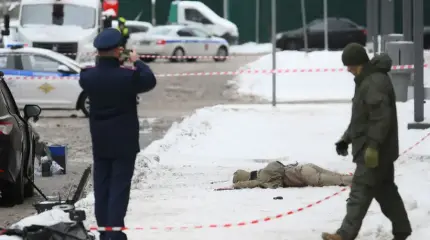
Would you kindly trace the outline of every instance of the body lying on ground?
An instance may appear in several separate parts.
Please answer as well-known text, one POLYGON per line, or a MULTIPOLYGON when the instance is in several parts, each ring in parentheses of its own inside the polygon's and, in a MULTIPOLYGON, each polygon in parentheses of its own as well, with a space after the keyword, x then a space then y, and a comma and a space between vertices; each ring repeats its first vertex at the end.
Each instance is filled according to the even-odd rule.
POLYGON ((296 187, 305 187, 309 186, 313 187, 334 186, 349 186, 352 182, 352 176, 346 174, 342 174, 324 169, 314 164, 295 164, 285 165, 278 161, 272 161, 265 168, 253 171, 238 170, 234 173, 233 182, 233 189, 254 188, 269 188, 273 189, 277 188, 296 187))

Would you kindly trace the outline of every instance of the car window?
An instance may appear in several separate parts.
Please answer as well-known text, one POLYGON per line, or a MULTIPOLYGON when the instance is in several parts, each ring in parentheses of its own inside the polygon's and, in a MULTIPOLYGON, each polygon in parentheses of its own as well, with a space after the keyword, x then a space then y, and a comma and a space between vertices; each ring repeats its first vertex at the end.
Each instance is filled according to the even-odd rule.
POLYGON ((34 71, 56 72, 59 66, 62 65, 60 62, 48 57, 43 56, 39 55, 22 55, 21 58, 22 58, 23 70, 34 71))
MULTIPOLYGON (((357 27, 353 24, 346 21, 344 21, 336 19, 328 19, 327 24, 328 22, 328 29, 331 30, 343 30, 348 29, 355 28, 357 27)), ((308 25, 309 30, 312 31, 324 31, 324 21, 322 20, 315 20, 308 25)))
POLYGON ((5 112, 0 112, 2 115, 7 114, 8 114, 8 108, 10 112, 15 114, 20 115, 20 113, 12 94, 3 78, 0 81, 0 88, 2 96, 0 96, 0 111, 7 111, 5 112), (9 105, 9 109, 8 107, 9 105))
POLYGON ((155 27, 151 29, 147 32, 147 34, 158 35, 169 35, 171 33, 172 29, 167 27, 155 27))
POLYGON ((189 30, 191 29, 184 29, 186 28, 179 30, 177 33, 178 36, 185 37, 194 37, 196 36, 193 31, 189 30))
POLYGON ((206 32, 199 29, 192 28, 191 30, 194 34, 194 35, 198 37, 202 37, 204 38, 208 37, 209 34, 206 32))
POLYGON ((0 55, 0 69, 15 69, 15 63, 14 65, 15 59, 14 61, 15 55, 0 55))
POLYGON ((185 11, 185 19, 189 21, 198 22, 204 24, 213 24, 211 21, 201 14, 198 10, 191 8, 186 8, 185 11))
POLYGON ((343 30, 352 29, 356 28, 356 26, 346 21, 338 20, 334 20, 330 22, 329 23, 329 29, 332 30, 343 30))
POLYGON ((8 57, 5 55, 0 55, 0 69, 4 69, 8 68, 7 61, 8 57))
POLYGON ((143 32, 147 32, 148 30, 148 28, 144 26, 130 26, 132 27, 127 27, 129 30, 130 34, 133 33, 143 32))

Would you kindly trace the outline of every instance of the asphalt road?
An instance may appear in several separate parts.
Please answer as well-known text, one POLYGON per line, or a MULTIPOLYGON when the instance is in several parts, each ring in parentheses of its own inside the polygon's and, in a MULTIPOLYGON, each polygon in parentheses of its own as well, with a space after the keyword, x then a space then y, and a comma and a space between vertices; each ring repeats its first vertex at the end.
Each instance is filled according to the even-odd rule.
MULTIPOLYGON (((162 138, 173 122, 178 121, 189 115, 198 108, 220 104, 245 102, 236 98, 226 83, 234 76, 182 76, 180 77, 160 77, 156 88, 152 91, 141 96, 142 100, 138 107, 140 117, 143 123, 143 128, 141 132, 141 148, 143 149, 153 141, 162 138)), ((51 143, 68 145, 68 171, 67 175, 48 177, 36 177, 36 184, 46 195, 66 197, 70 187, 77 185, 84 169, 91 164, 91 150, 88 121, 80 112, 72 111, 44 111, 40 120, 35 125, 44 140, 51 143), (72 118, 72 115, 78 116, 72 118)), ((234 71, 243 65, 258 58, 254 56, 241 56, 230 59, 223 63, 219 63, 212 60, 202 60, 195 63, 171 63, 164 60, 149 64, 156 74, 225 71, 234 71)), ((32 204, 40 200, 40 196, 36 196, 23 204, 10 208, 0 208, 0 226, 6 227, 22 218, 35 213, 32 204)))

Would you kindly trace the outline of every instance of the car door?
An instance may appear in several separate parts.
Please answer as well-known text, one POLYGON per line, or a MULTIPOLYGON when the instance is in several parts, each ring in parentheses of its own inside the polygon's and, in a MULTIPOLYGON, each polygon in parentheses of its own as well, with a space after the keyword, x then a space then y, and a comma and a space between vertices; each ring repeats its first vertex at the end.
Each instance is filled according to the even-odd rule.
POLYGON ((211 35, 209 33, 197 28, 191 28, 198 41, 196 45, 196 49, 197 55, 202 56, 214 55, 215 52, 217 48, 216 47, 216 43, 211 39, 211 35))
POLYGON ((323 49, 324 47, 324 22, 319 20, 316 20, 313 22, 307 27, 308 39, 309 48, 314 49, 323 49))
POLYGON ((178 30, 177 34, 180 38, 180 43, 184 46, 185 54, 189 56, 193 56, 198 55, 199 51, 198 52, 200 43, 201 44, 199 40, 193 31, 189 28, 180 28, 182 29, 178 30))
MULTIPOLYGON (((1 93, 3 96, 8 109, 10 115, 16 120, 19 127, 20 143, 22 143, 22 145, 16 147, 22 147, 22 152, 24 157, 23 161, 27 161, 26 157, 28 156, 29 146, 30 141, 29 140, 29 134, 27 130, 27 124, 21 116, 17 105, 12 94, 5 81, 0 80, 0 89, 1 93)), ((22 167, 21 163, 17 163, 17 168, 18 170, 21 165, 22 167)))
POLYGON ((58 72, 58 67, 64 64, 48 56, 37 54, 20 55, 22 62, 22 66, 21 75, 28 76, 32 79, 24 82, 23 83, 22 91, 26 93, 22 95, 24 104, 37 104, 44 108, 53 108, 57 107, 61 108, 65 107, 69 107, 75 103, 76 101, 75 93, 73 89, 70 85, 77 85, 70 82, 79 80, 72 78, 65 78, 68 77, 75 77, 72 75, 78 73, 64 73, 58 72))

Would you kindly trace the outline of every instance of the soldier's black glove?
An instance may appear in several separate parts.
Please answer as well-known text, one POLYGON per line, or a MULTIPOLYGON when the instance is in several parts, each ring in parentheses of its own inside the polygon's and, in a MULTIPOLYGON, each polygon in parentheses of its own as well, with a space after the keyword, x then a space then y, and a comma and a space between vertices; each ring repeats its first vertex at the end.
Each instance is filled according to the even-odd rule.
POLYGON ((339 139, 339 141, 335 143, 336 147, 336 151, 338 155, 343 156, 347 156, 348 154, 348 143, 345 141, 341 139, 340 141, 339 139))

